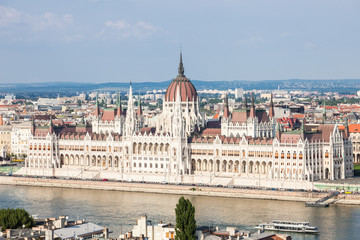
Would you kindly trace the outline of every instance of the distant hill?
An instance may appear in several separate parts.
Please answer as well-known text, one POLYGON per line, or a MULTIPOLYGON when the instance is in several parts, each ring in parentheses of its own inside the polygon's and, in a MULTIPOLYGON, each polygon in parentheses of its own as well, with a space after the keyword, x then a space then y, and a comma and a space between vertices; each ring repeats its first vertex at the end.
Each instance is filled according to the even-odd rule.
MULTIPOLYGON (((270 90, 279 89, 294 90, 331 91, 353 94, 360 89, 360 79, 348 79, 326 80, 313 80, 292 79, 288 80, 271 80, 251 81, 245 80, 223 81, 213 81, 191 80, 197 90, 212 89, 225 90, 229 89, 242 88, 245 90, 251 90, 255 89, 260 90, 270 90)), ((127 91, 129 87, 129 83, 118 82, 100 83, 63 82, 46 82, 44 83, 26 83, 0 84, 0 92, 10 92, 27 96, 36 96, 47 95, 52 96, 56 94, 65 95, 71 95, 77 92, 87 92, 97 90, 127 91)), ((165 89, 167 88, 171 81, 172 80, 160 82, 134 82, 133 87, 134 91, 141 91, 165 89)))

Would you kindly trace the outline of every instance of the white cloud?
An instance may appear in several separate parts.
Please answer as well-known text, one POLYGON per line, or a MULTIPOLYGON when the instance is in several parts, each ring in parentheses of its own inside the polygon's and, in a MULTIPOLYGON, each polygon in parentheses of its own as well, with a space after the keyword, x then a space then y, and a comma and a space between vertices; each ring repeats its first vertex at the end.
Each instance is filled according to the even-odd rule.
POLYGON ((10 7, 0 6, 0 27, 10 27, 14 25, 21 25, 22 27, 29 28, 33 30, 44 30, 50 28, 63 28, 69 25, 73 25, 73 18, 71 14, 59 15, 51 12, 47 12, 41 15, 34 15, 22 12, 16 9, 10 7))
POLYGON ((161 28, 153 24, 147 22, 141 21, 139 21, 135 23, 130 23, 125 20, 116 20, 114 21, 110 20, 105 22, 105 28, 101 31, 100 35, 103 37, 112 37, 122 39, 134 37, 134 38, 141 39, 150 37, 155 34, 163 31, 161 28))
POLYGON ((0 6, 0 27, 5 26, 7 26, 20 23, 21 21, 21 13, 17 10, 16 9, 3 6, 0 6))
POLYGON ((33 16, 29 19, 34 30, 44 30, 48 28, 64 28, 69 25, 73 25, 73 19, 71 15, 67 14, 60 16, 51 12, 47 12, 40 16, 33 16))
POLYGON ((119 20, 117 21, 107 21, 105 24, 107 27, 118 30, 121 30, 130 28, 131 25, 125 22, 127 21, 123 20, 119 20))

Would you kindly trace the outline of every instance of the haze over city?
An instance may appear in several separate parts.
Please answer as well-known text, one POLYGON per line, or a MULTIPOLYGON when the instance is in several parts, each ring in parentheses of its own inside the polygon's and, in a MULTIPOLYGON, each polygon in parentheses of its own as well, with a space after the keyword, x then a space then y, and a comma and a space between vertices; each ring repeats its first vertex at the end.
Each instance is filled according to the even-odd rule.
POLYGON ((66 81, 85 82, 129 82, 166 81, 172 78, 178 62, 178 53, 182 43, 186 72, 193 79, 209 81, 238 80, 325 79, 347 79, 360 77, 359 59, 360 47, 359 15, 360 3, 356 1, 278 1, 168 1, 163 0, 147 1, 143 0, 127 1, 96 0, 62 1, 32 1, 6 0, 0 2, 0 79, 2 83, 66 81))

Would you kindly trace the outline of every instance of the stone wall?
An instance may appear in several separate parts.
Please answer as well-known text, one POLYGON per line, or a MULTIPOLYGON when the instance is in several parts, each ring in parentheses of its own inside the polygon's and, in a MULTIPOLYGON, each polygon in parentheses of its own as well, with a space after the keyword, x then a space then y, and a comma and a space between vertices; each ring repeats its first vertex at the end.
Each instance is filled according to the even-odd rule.
MULTIPOLYGON (((294 201, 314 201, 325 196, 329 193, 304 192, 288 191, 278 191, 254 189, 240 189, 236 188, 189 186, 180 185, 133 183, 105 181, 92 181, 76 180, 56 179, 38 178, 16 177, 10 177, 0 176, 0 184, 11 185, 33 186, 71 188, 86 189, 109 190, 135 192, 160 193, 165 194, 188 195, 223 197, 261 199, 275 200, 294 201)), ((341 194, 338 201, 335 203, 346 204, 360 204, 360 195, 351 195, 341 194)))

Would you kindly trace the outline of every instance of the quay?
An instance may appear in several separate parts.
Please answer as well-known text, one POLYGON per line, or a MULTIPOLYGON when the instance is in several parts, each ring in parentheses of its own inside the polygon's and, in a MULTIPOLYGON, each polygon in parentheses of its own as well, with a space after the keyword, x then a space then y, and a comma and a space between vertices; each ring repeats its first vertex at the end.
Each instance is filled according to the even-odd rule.
MULTIPOLYGON (((0 176, 0 184, 5 185, 34 186, 32 187, 50 187, 83 189, 104 190, 151 193, 165 194, 186 195, 220 197, 257 199, 306 202, 319 200, 328 196, 329 192, 297 191, 290 191, 272 190, 239 188, 219 187, 192 186, 184 185, 157 184, 149 183, 122 182, 110 181, 98 181, 63 179, 39 178, 22 177, 4 176, 0 176)), ((344 194, 342 193, 335 197, 339 200, 334 203, 337 204, 347 204, 360 205, 360 195, 356 194, 344 194)))

